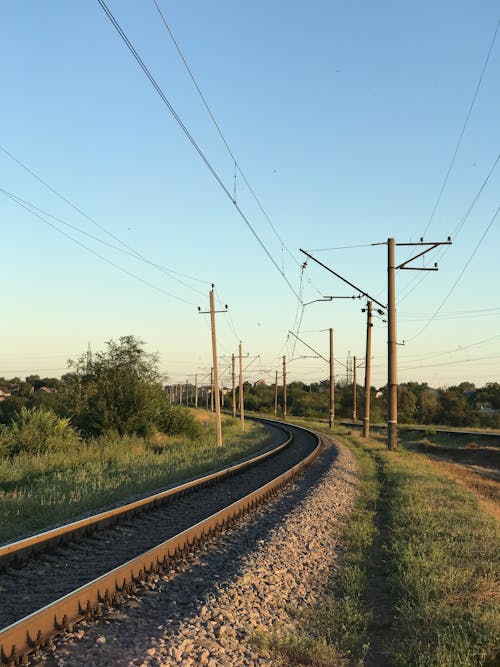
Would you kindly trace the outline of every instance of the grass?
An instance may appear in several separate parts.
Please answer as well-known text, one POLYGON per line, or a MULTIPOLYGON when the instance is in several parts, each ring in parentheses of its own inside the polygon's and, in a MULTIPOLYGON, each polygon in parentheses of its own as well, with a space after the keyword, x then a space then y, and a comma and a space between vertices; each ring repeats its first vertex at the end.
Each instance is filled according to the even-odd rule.
POLYGON ((246 431, 242 433, 239 424, 229 417, 223 417, 224 447, 215 447, 215 426, 212 414, 199 409, 195 416, 205 424, 203 437, 193 440, 161 434, 150 440, 134 437, 109 436, 83 443, 64 452, 55 452, 38 455, 21 454, 13 457, 0 458, 0 542, 6 542, 72 519, 84 513, 97 510, 129 496, 159 489, 173 483, 196 476, 245 456, 269 443, 269 437, 262 425, 246 421, 246 431))
MULTIPOLYGON (((381 441, 347 437, 344 429, 340 438, 353 452, 358 462, 360 480, 356 505, 344 529, 343 539, 345 550, 343 566, 338 575, 332 577, 331 586, 320 607, 302 612, 300 630, 291 637, 269 639, 271 646, 291 664, 326 666, 335 665, 394 665, 398 667, 461 667, 492 666, 500 663, 500 542, 497 522, 481 508, 475 495, 444 475, 423 456, 404 449, 389 453, 381 441)), ((329 432, 322 423, 310 423, 315 429, 329 432)))

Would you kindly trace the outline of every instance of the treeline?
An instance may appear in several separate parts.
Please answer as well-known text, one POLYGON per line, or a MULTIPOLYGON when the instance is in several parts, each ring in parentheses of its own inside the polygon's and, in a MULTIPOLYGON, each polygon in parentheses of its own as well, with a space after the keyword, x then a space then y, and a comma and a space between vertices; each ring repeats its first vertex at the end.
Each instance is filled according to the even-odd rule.
POLYGON ((186 408, 171 405, 165 393, 157 356, 145 352, 141 341, 131 335, 107 343, 104 351, 96 353, 91 360, 84 354, 76 360, 69 362, 70 371, 58 379, 29 376, 24 380, 0 378, 1 401, 0 406, 0 455, 14 455, 24 452, 39 454, 64 448, 94 438, 115 436, 121 438, 132 435, 147 438, 160 431, 172 435, 181 433, 194 438, 201 435, 202 427, 186 408))
MULTIPOLYGON (((500 384, 492 382, 480 388, 469 382, 446 388, 430 388, 427 383, 408 382, 400 384, 398 390, 398 421, 402 423, 439 424, 454 426, 493 428, 500 428, 500 384)), ((329 409, 329 382, 326 380, 318 383, 307 384, 300 382, 294 382, 287 385, 287 414, 295 416, 317 418, 327 418, 329 409)), ((245 383, 245 405, 248 410, 270 412, 274 411, 275 389, 274 385, 256 384, 245 383)), ((342 382, 335 385, 335 419, 353 419, 354 387, 342 382)), ((385 386, 380 389, 371 388, 371 422, 384 422, 387 417, 387 391, 385 386)), ((363 418, 364 388, 358 385, 356 389, 357 419, 363 418)), ((278 392, 279 414, 282 408, 282 389, 279 385, 278 392)), ((231 406, 231 396, 227 395, 225 403, 231 406)))

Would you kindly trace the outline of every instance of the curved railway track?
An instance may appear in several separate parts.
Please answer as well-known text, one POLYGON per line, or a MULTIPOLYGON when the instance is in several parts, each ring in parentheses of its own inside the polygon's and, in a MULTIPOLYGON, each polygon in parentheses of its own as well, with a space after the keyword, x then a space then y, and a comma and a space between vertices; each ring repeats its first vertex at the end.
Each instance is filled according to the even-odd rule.
POLYGON ((100 615, 105 607, 119 605, 126 594, 134 590, 138 583, 170 567, 171 563, 194 548, 205 538, 226 525, 280 488, 318 455, 322 444, 316 434, 296 426, 272 424, 271 428, 282 430, 282 441, 278 446, 251 459, 136 502, 0 548, 0 566, 3 560, 4 571, 0 575, 0 629, 0 665, 27 664, 29 653, 51 641, 54 635, 69 629, 81 619, 100 615))

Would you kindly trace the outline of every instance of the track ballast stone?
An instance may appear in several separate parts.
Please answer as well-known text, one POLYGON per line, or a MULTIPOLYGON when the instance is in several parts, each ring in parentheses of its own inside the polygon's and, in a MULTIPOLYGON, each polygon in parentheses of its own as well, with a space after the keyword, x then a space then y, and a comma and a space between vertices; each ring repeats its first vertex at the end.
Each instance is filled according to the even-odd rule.
POLYGON ((121 611, 114 611, 98 622, 76 628, 74 633, 67 635, 53 656, 46 653, 34 659, 37 664, 65 666, 89 665, 143 667, 206 665, 210 667, 239 667, 277 664, 277 659, 256 644, 254 638, 261 633, 285 635, 297 627, 295 609, 317 606, 336 567, 341 546, 339 540, 343 520, 352 506, 357 476, 353 455, 344 446, 328 444, 321 457, 304 474, 266 505, 239 520, 232 528, 221 532, 185 561, 147 585, 137 598, 130 598, 121 611))

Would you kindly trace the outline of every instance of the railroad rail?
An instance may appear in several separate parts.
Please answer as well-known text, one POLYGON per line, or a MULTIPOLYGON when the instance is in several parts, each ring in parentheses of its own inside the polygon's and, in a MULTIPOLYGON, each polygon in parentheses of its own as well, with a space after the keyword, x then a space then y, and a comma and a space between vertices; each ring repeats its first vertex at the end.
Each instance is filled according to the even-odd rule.
MULTIPOLYGON (((423 426, 421 425, 417 425, 399 424, 399 428, 406 431, 427 431, 427 429, 431 429, 436 433, 451 435, 482 437, 497 439, 500 439, 500 432, 464 430, 456 429, 447 429, 430 425, 423 426)), ((362 422, 346 421, 341 421, 340 424, 347 427, 354 428, 363 428, 362 422)), ((387 424, 370 424, 370 429, 377 430, 387 430, 387 424)))
POLYGON ((168 503, 181 496, 192 491, 217 482, 232 474, 236 474, 278 453, 290 445, 291 439, 291 434, 284 426, 270 422, 266 422, 285 433, 286 439, 278 445, 253 457, 247 458, 235 464, 226 466, 216 471, 174 486, 163 491, 146 497, 88 517, 0 546, 0 571, 12 563, 17 564, 21 561, 40 552, 80 537, 89 535, 93 532, 97 531, 164 503, 168 503))
MULTIPOLYGON (((80 620, 100 616, 105 608, 120 604, 126 595, 134 591, 141 581, 145 581, 170 568, 173 561, 196 548, 204 539, 233 522, 236 518, 273 494, 316 458, 323 444, 318 436, 305 428, 289 425, 280 425, 288 434, 287 440, 272 451, 258 456, 259 464, 253 459, 238 465, 238 472, 232 466, 199 479, 197 487, 198 493, 210 482, 209 492, 216 494, 218 488, 227 485, 221 495, 226 496, 231 484, 241 489, 245 488, 243 482, 252 474, 262 481, 261 468, 270 479, 224 506, 134 557, 89 580, 0 630, 0 664, 10 666, 28 663, 30 653, 50 642, 55 635, 71 629, 80 620), (298 444, 295 460, 289 447, 293 443, 298 444), (218 475, 218 485, 214 481, 213 475, 218 475), (284 467, 278 475, 274 471, 284 467), (244 469, 245 474, 237 479, 244 469)), ((179 492, 180 486, 169 490, 177 500, 186 492, 194 492, 192 486, 179 492)), ((104 521, 112 521, 117 517, 102 513, 104 521)), ((82 525, 76 529, 83 532, 87 527, 82 525)), ((139 508, 128 509, 123 512, 134 511, 139 508)), ((19 551, 26 553, 22 545, 19 551)), ((65 536, 69 535, 72 531, 66 531, 65 536)), ((30 550, 35 545, 27 545, 30 550)))

